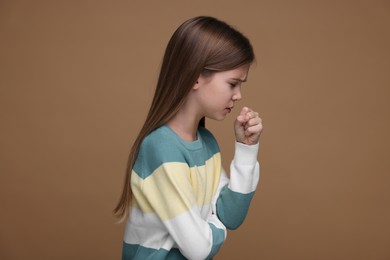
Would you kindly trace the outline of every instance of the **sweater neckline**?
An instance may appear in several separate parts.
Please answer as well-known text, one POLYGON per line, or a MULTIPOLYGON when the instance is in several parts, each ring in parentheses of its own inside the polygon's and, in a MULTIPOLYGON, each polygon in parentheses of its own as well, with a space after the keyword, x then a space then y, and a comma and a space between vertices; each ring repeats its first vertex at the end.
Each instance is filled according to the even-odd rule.
POLYGON ((165 123, 162 127, 167 130, 170 134, 184 146, 188 149, 191 150, 197 150, 202 148, 202 138, 198 127, 197 131, 197 140, 193 141, 187 141, 183 139, 172 129, 167 125, 165 123))

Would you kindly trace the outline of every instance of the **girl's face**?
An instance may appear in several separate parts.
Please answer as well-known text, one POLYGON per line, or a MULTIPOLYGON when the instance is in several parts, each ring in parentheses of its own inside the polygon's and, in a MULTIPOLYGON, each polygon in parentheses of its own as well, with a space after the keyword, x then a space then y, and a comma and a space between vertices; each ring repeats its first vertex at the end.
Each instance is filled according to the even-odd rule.
POLYGON ((249 68, 248 64, 243 66, 229 71, 217 72, 209 76, 200 76, 197 83, 194 87, 196 99, 198 103, 201 115, 214 120, 223 120, 227 114, 231 112, 234 106, 235 102, 241 99, 241 84, 246 81, 249 68))

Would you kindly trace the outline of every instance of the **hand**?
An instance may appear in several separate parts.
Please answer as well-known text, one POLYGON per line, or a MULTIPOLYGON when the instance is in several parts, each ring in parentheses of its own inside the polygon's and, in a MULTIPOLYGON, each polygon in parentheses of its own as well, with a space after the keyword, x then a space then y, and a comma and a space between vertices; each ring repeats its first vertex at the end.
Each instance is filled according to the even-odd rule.
POLYGON ((257 144, 261 133, 263 128, 262 121, 258 113, 254 111, 247 107, 243 107, 241 111, 239 116, 235 119, 234 125, 236 140, 244 144, 251 145, 257 144))

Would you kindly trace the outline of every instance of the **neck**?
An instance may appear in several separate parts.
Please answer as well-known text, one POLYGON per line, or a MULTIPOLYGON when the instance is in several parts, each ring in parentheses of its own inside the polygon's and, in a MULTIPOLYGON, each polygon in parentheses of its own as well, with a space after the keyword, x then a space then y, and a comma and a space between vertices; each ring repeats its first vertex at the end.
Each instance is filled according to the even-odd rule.
POLYGON ((183 140, 188 141, 193 141, 197 140, 197 131, 199 123, 201 117, 196 116, 192 110, 185 106, 181 108, 175 116, 167 122, 167 125, 183 139, 183 140))

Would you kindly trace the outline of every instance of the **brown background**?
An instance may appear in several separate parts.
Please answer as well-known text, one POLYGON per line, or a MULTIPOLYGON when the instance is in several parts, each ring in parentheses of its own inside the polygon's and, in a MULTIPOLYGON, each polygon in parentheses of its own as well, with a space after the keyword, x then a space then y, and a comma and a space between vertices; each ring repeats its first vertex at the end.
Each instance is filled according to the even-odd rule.
MULTIPOLYGON (((213 15, 234 25, 251 39, 257 56, 257 64, 251 68, 248 82, 244 85, 242 105, 247 105, 259 111, 264 121, 260 158, 262 166, 261 183, 245 223, 237 230, 229 233, 227 241, 216 259, 263 259, 267 260, 298 259, 390 259, 390 159, 390 1, 383 1, 178 1, 1 1, 0 6, 0 225, 0 259, 120 259, 123 225, 116 225, 111 212, 119 196, 129 147, 142 123, 150 103, 166 43, 176 27, 186 19, 199 15, 213 15)), ((233 115, 223 122, 207 122, 222 148, 225 168, 229 165, 233 146, 233 115)))

